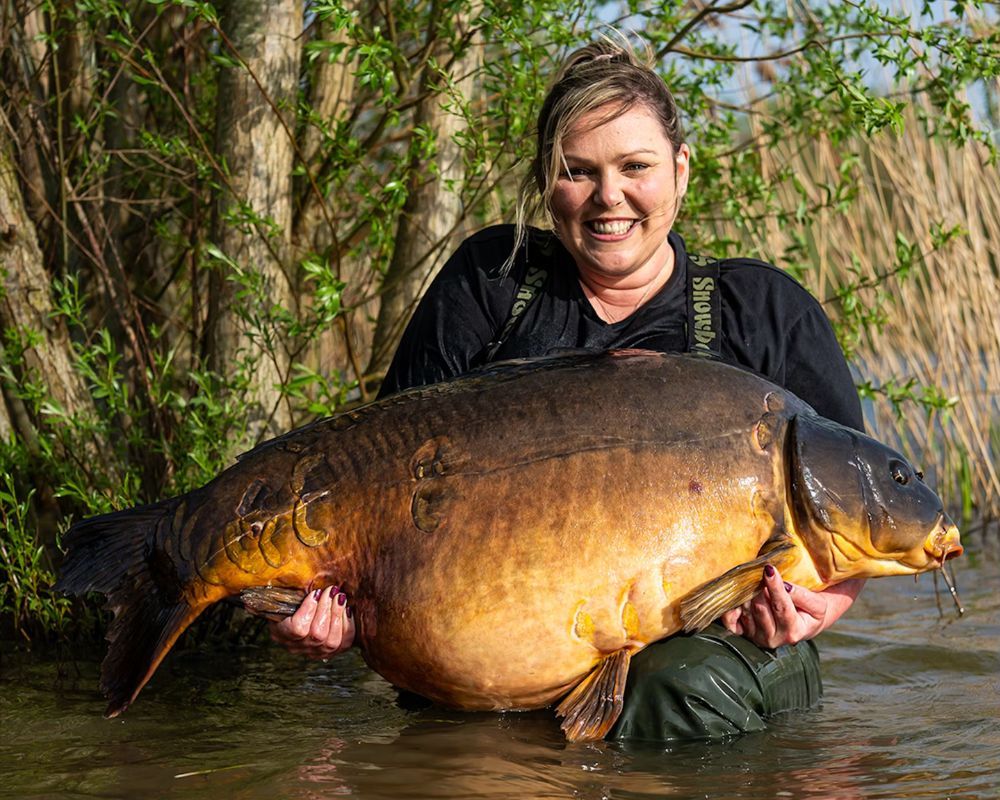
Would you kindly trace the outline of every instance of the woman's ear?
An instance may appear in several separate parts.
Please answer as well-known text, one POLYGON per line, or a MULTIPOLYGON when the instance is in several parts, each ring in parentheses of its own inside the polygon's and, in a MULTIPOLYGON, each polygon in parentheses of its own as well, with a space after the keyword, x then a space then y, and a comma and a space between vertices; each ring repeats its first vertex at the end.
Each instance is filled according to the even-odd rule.
POLYGON ((685 142, 678 147, 675 157, 675 168, 676 188, 678 199, 683 198, 686 193, 689 179, 691 152, 690 148, 685 142))

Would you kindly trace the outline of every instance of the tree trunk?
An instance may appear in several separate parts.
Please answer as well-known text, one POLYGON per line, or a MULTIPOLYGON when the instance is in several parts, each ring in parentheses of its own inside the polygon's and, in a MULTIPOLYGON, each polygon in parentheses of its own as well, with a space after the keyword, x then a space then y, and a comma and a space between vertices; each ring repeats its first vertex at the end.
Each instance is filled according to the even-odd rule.
MULTIPOLYGON (((336 215, 344 213, 344 204, 337 205, 323 189, 323 171, 329 168, 329 143, 324 141, 327 134, 319 124, 309 123, 302 133, 302 156, 316 180, 315 184, 305 176, 299 179, 299 207, 295 215, 293 241, 297 258, 315 253, 330 260, 346 287, 343 298, 345 305, 353 305, 364 292, 362 284, 370 266, 366 258, 345 258, 337 240, 336 215)), ((330 134, 337 135, 338 125, 349 121, 356 99, 356 80, 357 60, 346 47, 332 59, 322 50, 315 66, 310 67, 308 101, 313 113, 330 134)), ((356 373, 364 372, 357 356, 357 350, 368 350, 371 326, 368 315, 363 310, 345 314, 334 324, 319 334, 315 343, 305 355, 305 359, 315 370, 328 375, 350 364, 359 363, 356 373)), ((346 31, 337 29, 327 21, 319 21, 314 40, 333 44, 350 45, 350 37, 346 31)), ((297 293, 303 303, 311 303, 312 297, 309 287, 296 286, 297 293)), ((359 13, 361 0, 345 0, 344 12, 359 13)))
MULTIPOLYGON (((50 293, 50 278, 44 267, 33 224, 27 215, 5 131, 0 127, 0 264, 2 268, 3 291, 0 300, 0 325, 5 333, 29 334, 18 376, 20 380, 42 380, 51 400, 68 414, 94 413, 94 405, 85 385, 74 369, 70 340, 64 321, 53 314, 53 305, 50 293)), ((18 430, 19 434, 28 440, 35 432, 18 430)), ((7 395, 12 387, 4 387, 7 395)))
POLYGON ((236 54, 243 64, 222 68, 218 90, 220 102, 217 114, 217 151, 227 170, 216 206, 213 240, 237 269, 222 265, 212 273, 209 290, 208 350, 210 366, 220 374, 232 376, 235 369, 242 371, 249 410, 249 433, 255 440, 286 430, 291 424, 290 408, 279 391, 288 371, 288 344, 278 308, 294 315, 294 298, 284 264, 290 248, 292 177, 294 151, 291 139, 301 52, 300 39, 303 21, 301 0, 230 0, 222 17, 223 49, 227 55, 236 54))
MULTIPOLYGON (((320 22, 315 39, 335 45, 345 45, 345 50, 332 60, 325 53, 320 55, 313 72, 309 96, 309 104, 316 116, 332 128, 354 102, 356 59, 348 58, 346 46, 351 43, 347 31, 334 29, 328 22, 320 22)), ((307 162, 313 163, 321 147, 323 134, 317 125, 309 125, 305 130, 302 147, 304 157, 307 162)), ((344 4, 345 11, 355 12, 359 10, 360 0, 348 0, 344 4)))
MULTIPOLYGON (((403 330, 421 293, 449 255, 454 241, 454 233, 466 214, 461 195, 461 188, 465 175, 462 149, 455 137, 467 127, 465 118, 451 106, 455 101, 441 90, 443 79, 427 66, 421 80, 421 100, 417 108, 415 124, 432 133, 437 151, 431 161, 415 154, 411 162, 409 192, 397 226, 396 246, 385 277, 368 370, 368 374, 381 374, 387 368, 403 330)), ((448 70, 450 81, 461 102, 468 102, 474 83, 473 76, 478 65, 480 50, 474 41, 452 60, 448 70)), ((440 64, 447 64, 452 54, 454 40, 440 39, 433 47, 433 60, 440 64)), ((474 15, 470 8, 455 24, 457 39, 474 15)))
MULTIPOLYGON (((85 383, 74 369, 70 339, 64 319, 55 315, 50 290, 51 280, 45 269, 34 226, 26 210, 17 176, 6 130, 0 125, 0 296, 0 335, 6 345, 13 336, 22 343, 12 364, 0 349, 0 432, 7 440, 12 434, 33 458, 39 455, 44 423, 42 415, 25 400, 23 390, 26 383, 41 384, 46 399, 72 417, 95 418, 96 410, 85 383)), ((36 490, 35 506, 39 541, 51 553, 54 549, 59 510, 50 475, 43 473, 26 476, 36 490)), ((59 454, 82 463, 92 462, 100 456, 99 442, 77 441, 71 451, 59 454)))
POLYGON ((0 403, 0 437, 5 441, 9 441, 14 434, 14 430, 5 403, 0 403))
MULTIPOLYGON (((323 53, 311 71, 308 101, 315 117, 330 129, 335 129, 338 122, 347 116, 354 103, 356 59, 349 58, 346 49, 333 60, 323 53)), ((333 243, 335 232, 329 228, 330 219, 324 211, 332 212, 329 201, 318 193, 312 181, 304 177, 301 182, 301 207, 295 217, 293 240, 298 252, 303 255, 309 252, 323 252, 333 243)), ((315 176, 324 168, 323 157, 324 132, 319 125, 310 123, 303 129, 301 149, 303 159, 315 176)), ((346 31, 332 30, 328 23, 321 22, 315 40, 348 45, 349 41, 346 31)), ((356 10, 359 3, 351 1, 345 7, 356 10)))
POLYGON ((44 105, 51 92, 50 70, 44 68, 49 46, 46 42, 45 14, 39 5, 18 0, 0 5, 4 28, 0 34, 6 36, 8 44, 0 59, 1 78, 5 83, 3 94, 8 107, 4 109, 18 147, 14 156, 24 184, 32 189, 22 196, 29 217, 34 224, 36 236, 40 242, 53 241, 54 220, 47 207, 56 205, 59 192, 53 170, 55 159, 44 159, 40 150, 33 117, 45 114, 44 105))

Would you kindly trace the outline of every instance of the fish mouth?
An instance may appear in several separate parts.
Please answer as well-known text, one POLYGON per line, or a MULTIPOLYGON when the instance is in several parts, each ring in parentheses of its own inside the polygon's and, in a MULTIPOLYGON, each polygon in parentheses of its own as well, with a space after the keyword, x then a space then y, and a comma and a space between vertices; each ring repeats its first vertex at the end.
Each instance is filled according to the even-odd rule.
POLYGON ((927 538, 924 544, 924 552, 941 567, 947 561, 962 555, 964 550, 960 540, 960 534, 958 529, 948 518, 945 514, 941 513, 933 531, 927 538))

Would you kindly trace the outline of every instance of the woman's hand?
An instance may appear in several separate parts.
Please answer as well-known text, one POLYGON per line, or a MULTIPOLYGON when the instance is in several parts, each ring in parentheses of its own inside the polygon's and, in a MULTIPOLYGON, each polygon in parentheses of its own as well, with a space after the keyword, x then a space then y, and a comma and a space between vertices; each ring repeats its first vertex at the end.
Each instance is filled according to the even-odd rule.
POLYGON ((345 593, 340 593, 338 587, 328 587, 308 594, 293 615, 278 623, 270 623, 269 627, 271 638, 291 652, 313 659, 326 659, 346 650, 352 646, 355 634, 355 626, 345 593))
POLYGON ((851 605, 865 583, 859 579, 846 581, 819 592, 814 592, 802 587, 783 582, 778 570, 768 564, 764 571, 764 586, 754 598, 740 607, 727 612, 720 619, 727 629, 748 639, 759 646, 772 649, 810 639, 832 625, 851 605))

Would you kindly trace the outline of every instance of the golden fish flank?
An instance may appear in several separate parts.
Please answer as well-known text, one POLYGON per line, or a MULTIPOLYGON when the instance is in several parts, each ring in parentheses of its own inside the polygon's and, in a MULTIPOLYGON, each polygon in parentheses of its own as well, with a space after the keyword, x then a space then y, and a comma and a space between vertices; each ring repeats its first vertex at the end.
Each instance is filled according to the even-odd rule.
POLYGON ((183 630, 211 603, 232 595, 269 617, 290 613, 305 591, 336 583, 349 592, 357 623, 356 641, 369 665, 394 684, 448 706, 469 709, 534 708, 557 702, 569 739, 599 738, 614 723, 632 651, 681 629, 695 630, 755 594, 764 564, 773 563, 796 582, 815 590, 847 578, 924 572, 961 553, 958 532, 942 513, 940 501, 903 457, 866 436, 818 417, 800 400, 757 376, 709 360, 629 351, 494 365, 480 374, 405 393, 288 434, 254 449, 209 484, 182 497, 77 523, 67 536, 69 550, 58 588, 70 592, 103 591, 115 609, 101 683, 113 715, 130 705, 183 630))

